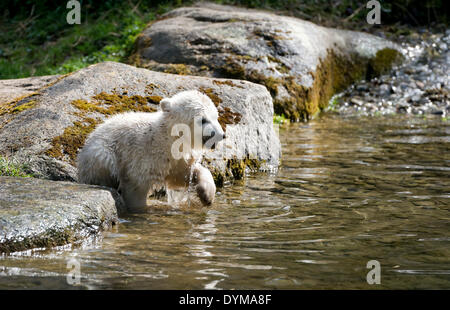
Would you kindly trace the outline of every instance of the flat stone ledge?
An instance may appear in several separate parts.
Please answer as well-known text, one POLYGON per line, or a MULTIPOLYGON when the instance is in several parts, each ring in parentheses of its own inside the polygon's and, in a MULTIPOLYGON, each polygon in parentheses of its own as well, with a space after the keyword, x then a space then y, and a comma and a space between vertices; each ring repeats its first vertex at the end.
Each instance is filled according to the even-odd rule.
POLYGON ((31 178, 0 177, 0 253, 8 253, 26 250, 35 248, 54 247, 76 242, 105 230, 118 223, 118 212, 123 211, 119 196, 114 190, 103 187, 78 184, 69 182, 53 181, 31 178))
POLYGON ((60 75, 47 75, 49 76, 28 77, 30 78, 14 79, 0 80, 0 103, 5 103, 16 99, 24 96, 28 96, 32 94, 42 88, 56 81, 60 78, 60 75))

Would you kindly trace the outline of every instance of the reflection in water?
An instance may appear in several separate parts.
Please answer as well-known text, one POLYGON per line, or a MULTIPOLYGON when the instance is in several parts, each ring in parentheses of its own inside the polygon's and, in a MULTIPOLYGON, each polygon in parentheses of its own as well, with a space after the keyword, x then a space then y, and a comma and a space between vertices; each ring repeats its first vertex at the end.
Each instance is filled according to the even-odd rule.
POLYGON ((450 123, 440 119, 372 118, 346 119, 324 116, 307 124, 293 124, 280 131, 283 150, 282 168, 275 174, 258 174, 249 176, 246 181, 226 185, 217 196, 215 205, 209 209, 179 209, 157 208, 150 213, 126 216, 116 230, 106 233, 104 239, 79 248, 64 247, 50 251, 34 251, 0 258, 0 288, 101 288, 160 289, 235 289, 374 288, 366 283, 367 261, 375 259, 381 263, 381 285, 375 288, 450 288, 449 208, 450 202, 450 123), (81 267, 81 287, 69 287, 66 282, 66 261, 71 258, 79 259, 81 267))

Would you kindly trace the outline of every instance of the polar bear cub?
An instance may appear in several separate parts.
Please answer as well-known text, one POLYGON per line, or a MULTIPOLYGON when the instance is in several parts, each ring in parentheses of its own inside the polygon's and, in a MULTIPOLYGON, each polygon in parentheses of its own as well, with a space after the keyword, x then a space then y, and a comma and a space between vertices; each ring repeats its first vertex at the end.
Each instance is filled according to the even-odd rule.
POLYGON ((209 97, 197 91, 183 91, 170 98, 163 99, 160 103, 161 110, 153 113, 135 112, 129 112, 115 115, 97 127, 88 137, 84 146, 78 156, 78 181, 82 183, 101 185, 116 188, 124 199, 125 203, 130 211, 138 211, 146 207, 146 201, 149 194, 162 189, 184 189, 188 187, 191 178, 194 182, 198 197, 204 205, 210 205, 214 199, 216 188, 210 171, 198 163, 201 158, 203 150, 215 148, 218 142, 226 137, 218 120, 218 111, 209 97))

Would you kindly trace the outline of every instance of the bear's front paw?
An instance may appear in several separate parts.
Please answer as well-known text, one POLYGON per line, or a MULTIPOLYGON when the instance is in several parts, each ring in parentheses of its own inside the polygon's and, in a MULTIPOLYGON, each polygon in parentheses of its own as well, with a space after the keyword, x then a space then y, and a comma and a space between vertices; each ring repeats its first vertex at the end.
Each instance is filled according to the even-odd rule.
POLYGON ((211 173, 208 169, 204 167, 199 164, 197 164, 194 169, 194 184, 196 184, 196 189, 197 195, 203 205, 211 205, 213 202, 215 197, 216 187, 211 173))
POLYGON ((215 183, 205 182, 200 182, 196 187, 196 191, 199 198, 202 203, 203 204, 208 206, 212 204, 214 200, 215 196, 216 188, 214 184, 215 183))

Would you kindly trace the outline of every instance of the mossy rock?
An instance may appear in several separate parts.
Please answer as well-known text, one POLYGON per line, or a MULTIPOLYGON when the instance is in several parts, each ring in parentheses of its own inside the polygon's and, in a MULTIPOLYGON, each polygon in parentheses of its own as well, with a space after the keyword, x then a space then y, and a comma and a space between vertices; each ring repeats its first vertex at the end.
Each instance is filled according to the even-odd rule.
POLYGON ((393 66, 400 63, 404 60, 404 56, 398 51, 394 49, 390 48, 384 48, 386 49, 378 50, 374 58, 370 59, 369 64, 368 73, 367 77, 370 78, 384 74, 388 73, 393 66))
MULTIPOLYGON (((386 73, 392 65, 401 59, 399 46, 384 39, 364 33, 326 28, 296 18, 279 16, 268 12, 204 3, 192 6, 176 9, 167 14, 164 19, 154 22, 143 31, 136 42, 134 65, 150 64, 152 70, 167 71, 170 66, 180 67, 184 64, 191 74, 196 75, 238 79, 246 80, 265 85, 273 96, 276 113, 285 116, 294 121, 309 120, 326 107, 328 102, 333 95, 359 80, 386 73), (148 38, 152 38, 152 44, 148 47, 144 43, 148 38)), ((184 75, 184 70, 176 70, 172 72, 184 75)))
POLYGON ((18 97, 11 101, 6 103, 0 103, 0 116, 7 114, 12 114, 19 113, 28 109, 32 108, 35 104, 35 100, 33 100, 33 96, 37 95, 37 93, 31 93, 33 94, 29 94, 22 96, 18 97))
MULTIPOLYGON (((87 67, 62 78, 35 94, 8 104, 8 112, 0 117, 0 156, 17 158, 19 163, 27 164, 32 174, 38 177, 51 179, 76 181, 77 176, 76 161, 78 153, 83 146, 87 137, 99 124, 112 115, 129 111, 138 111, 151 113, 157 111, 161 98, 170 97, 183 90, 194 89, 204 92, 217 105, 219 120, 227 135, 227 152, 216 151, 208 153, 205 158, 212 160, 208 167, 217 174, 216 180, 220 183, 228 179, 240 178, 244 175, 241 164, 234 162, 227 168, 227 161, 236 157, 243 159, 250 154, 248 150, 259 148, 254 154, 256 160, 261 162, 261 169, 265 168, 264 163, 273 167, 277 167, 280 156, 280 144, 273 128, 273 105, 271 96, 264 86, 245 81, 178 75, 145 70, 119 63, 107 62, 87 67)), ((243 161, 247 170, 249 161, 243 161)))

